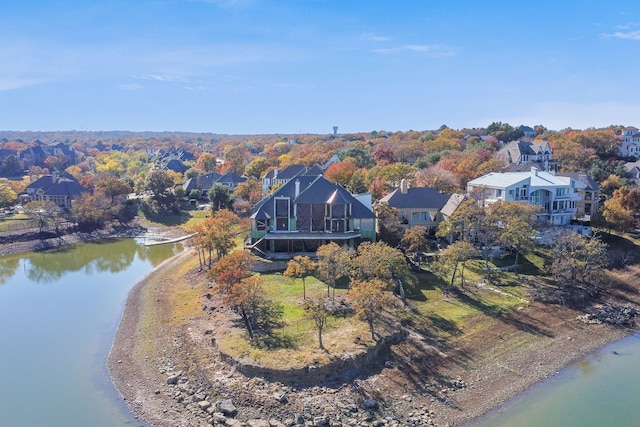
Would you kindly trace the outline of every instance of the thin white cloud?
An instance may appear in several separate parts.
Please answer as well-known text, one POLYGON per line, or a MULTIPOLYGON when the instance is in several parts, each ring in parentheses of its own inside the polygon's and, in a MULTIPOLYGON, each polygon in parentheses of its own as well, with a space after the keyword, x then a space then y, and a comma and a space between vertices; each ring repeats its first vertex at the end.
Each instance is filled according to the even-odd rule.
POLYGON ((203 91, 208 90, 207 87, 200 85, 193 86, 189 85, 188 86, 184 86, 184 89, 188 91, 203 91))
POLYGON ((273 86, 280 89, 316 89, 317 87, 318 86, 308 84, 294 83, 277 83, 273 86))
POLYGON ((640 30, 635 30, 637 31, 632 31, 624 32, 620 31, 612 33, 602 33, 600 36, 603 38, 615 38, 629 40, 640 40, 640 30))
POLYGON ((37 78, 24 78, 5 76, 0 76, 0 91, 4 91, 13 90, 36 85, 41 84, 44 80, 37 78))
POLYGON ((640 23, 636 22, 628 22, 628 23, 617 25, 616 28, 620 30, 628 30, 634 28, 636 28, 640 26, 640 23))
POLYGON ((116 86, 118 90, 127 91, 135 91, 143 89, 143 86, 139 84, 134 83, 131 83, 127 84, 121 84, 116 86))
POLYGON ((181 82, 186 83, 188 80, 181 76, 162 74, 147 74, 136 77, 139 79, 146 80, 150 80, 162 82, 181 82))
POLYGON ((454 56, 455 52, 451 48, 441 45, 432 45, 410 44, 388 48, 381 48, 373 49, 372 52, 380 54, 390 55, 406 53, 410 53, 419 54, 432 57, 443 57, 454 56))
POLYGON ((368 33, 363 33, 360 37, 362 40, 378 42, 383 42, 393 40, 390 38, 385 36, 381 36, 370 32, 366 32, 368 33))

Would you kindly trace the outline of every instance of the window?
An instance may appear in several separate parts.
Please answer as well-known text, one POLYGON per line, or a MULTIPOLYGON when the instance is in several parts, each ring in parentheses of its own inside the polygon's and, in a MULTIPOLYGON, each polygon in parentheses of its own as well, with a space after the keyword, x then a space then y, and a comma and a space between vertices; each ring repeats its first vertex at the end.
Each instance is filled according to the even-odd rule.
POLYGON ((275 203, 276 231, 289 231, 289 198, 276 198, 275 203))
POLYGON ((411 220, 412 224, 419 223, 429 222, 431 221, 431 217, 428 211, 415 211, 417 212, 412 212, 412 216, 411 220))
POLYGON ((495 196, 499 198, 502 197, 502 189, 496 189, 495 192, 495 196))

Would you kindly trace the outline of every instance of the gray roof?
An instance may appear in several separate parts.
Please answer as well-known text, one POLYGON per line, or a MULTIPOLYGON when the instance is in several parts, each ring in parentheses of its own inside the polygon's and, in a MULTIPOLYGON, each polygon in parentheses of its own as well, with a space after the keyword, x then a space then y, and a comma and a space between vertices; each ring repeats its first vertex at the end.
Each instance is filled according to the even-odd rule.
POLYGON ((583 172, 568 172, 564 173, 559 173, 556 175, 569 177, 573 179, 586 185, 586 190, 592 191, 596 191, 600 189, 600 185, 594 180, 590 176, 583 172))
POLYGON ((29 185, 22 194, 26 193, 29 190, 39 191, 40 189, 45 195, 52 196, 66 196, 72 198, 76 197, 83 193, 87 193, 91 191, 84 187, 72 176, 66 173, 63 173, 58 175, 55 174, 42 176, 37 180, 29 185))
POLYGON ((400 209, 442 209, 450 198, 450 196, 439 192, 438 190, 428 187, 414 187, 408 189, 406 193, 402 193, 401 189, 397 189, 380 199, 381 202, 386 202, 392 207, 400 209))
POLYGON ((270 218, 274 210, 274 199, 282 197, 291 199, 291 209, 290 216, 293 217, 293 206, 300 203, 309 204, 345 203, 351 205, 351 218, 375 218, 373 212, 341 186, 331 182, 322 176, 318 176, 300 175, 294 179, 290 180, 257 204, 252 212, 251 218, 270 218))

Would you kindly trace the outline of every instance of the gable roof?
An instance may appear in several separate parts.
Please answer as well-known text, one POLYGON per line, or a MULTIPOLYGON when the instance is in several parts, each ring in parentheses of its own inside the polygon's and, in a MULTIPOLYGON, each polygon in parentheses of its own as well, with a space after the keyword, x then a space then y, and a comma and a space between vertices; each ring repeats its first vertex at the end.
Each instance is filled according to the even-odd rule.
POLYGON ((402 193, 401 189, 397 189, 380 199, 381 202, 386 202, 392 207, 400 209, 442 209, 450 198, 450 196, 439 192, 438 190, 428 187, 412 187, 407 189, 406 193, 402 193))
POLYGON ((441 213, 445 216, 450 217, 455 211, 467 198, 464 194, 455 193, 451 195, 445 206, 441 209, 441 213))
POLYGON ((351 217, 358 218, 375 218, 373 212, 341 186, 331 182, 322 176, 301 175, 292 180, 290 180, 257 204, 254 208, 251 217, 257 219, 270 218, 271 214, 274 210, 274 200, 277 198, 289 198, 291 201, 291 210, 290 215, 293 216, 293 206, 300 203, 309 204, 315 203, 319 204, 338 203, 351 204, 351 217))
POLYGON ((298 175, 302 173, 306 170, 306 166, 302 164, 294 164, 296 165, 291 165, 282 170, 278 172, 276 178, 279 179, 291 179, 298 175))
POLYGON ((215 172, 213 172, 208 174, 195 177, 189 179, 183 183, 182 187, 187 194, 193 190, 209 190, 213 185, 213 183, 219 179, 221 175, 215 172))
POLYGON ((228 172, 220 176, 216 181, 216 183, 231 183, 235 184, 244 182, 248 179, 233 172, 228 172))
POLYGON ((522 155, 528 155, 533 156, 547 152, 552 154, 547 141, 539 141, 533 142, 518 140, 509 142, 496 153, 495 157, 504 160, 509 163, 517 163, 522 155))

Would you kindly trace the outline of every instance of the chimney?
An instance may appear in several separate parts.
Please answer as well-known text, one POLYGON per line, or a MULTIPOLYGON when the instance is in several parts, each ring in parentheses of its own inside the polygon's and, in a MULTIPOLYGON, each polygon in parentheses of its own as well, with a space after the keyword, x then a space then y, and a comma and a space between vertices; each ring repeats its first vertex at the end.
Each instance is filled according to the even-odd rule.
POLYGON ((299 197, 298 196, 300 192, 300 182, 301 181, 297 180, 295 182, 295 197, 299 197))
POLYGON ((400 190, 402 194, 406 194, 408 193, 409 185, 407 180, 406 179, 402 179, 400 185, 400 190))
POLYGON ((539 175, 538 174, 538 170, 537 168, 532 166, 531 169, 531 174, 535 176, 539 175))

